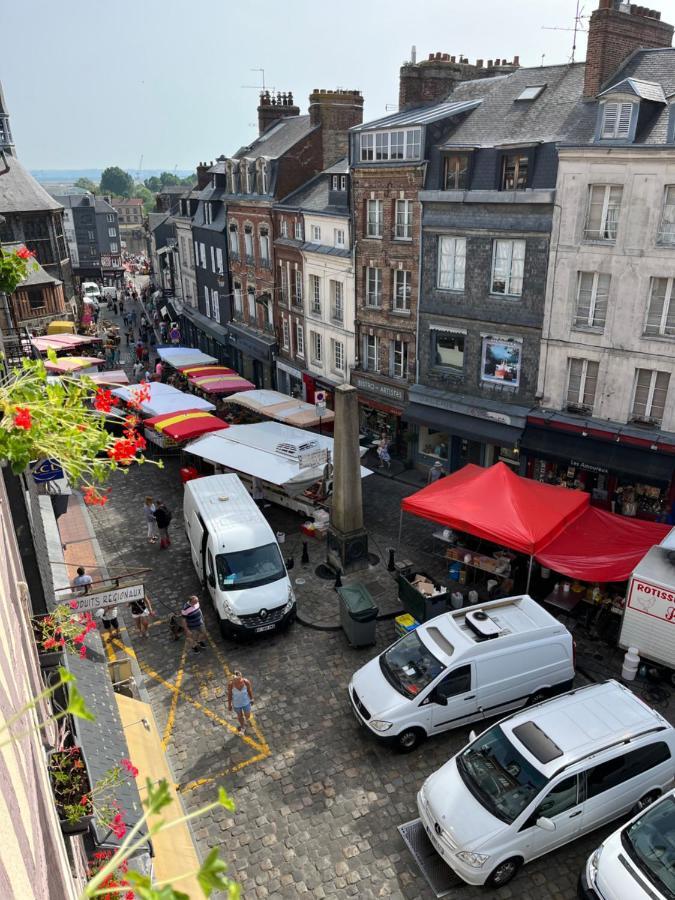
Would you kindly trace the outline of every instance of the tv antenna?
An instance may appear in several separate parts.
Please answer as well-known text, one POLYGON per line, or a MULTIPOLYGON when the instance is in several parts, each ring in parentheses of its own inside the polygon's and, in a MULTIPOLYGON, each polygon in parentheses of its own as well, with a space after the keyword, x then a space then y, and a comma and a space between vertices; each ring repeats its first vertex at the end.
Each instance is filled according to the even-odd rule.
POLYGON ((265 79, 265 70, 261 67, 249 69, 251 70, 249 71, 261 73, 261 78, 262 84, 252 85, 242 85, 241 88, 244 89, 254 89, 258 91, 268 91, 273 92, 277 89, 266 84, 265 79))
POLYGON ((586 33, 588 29, 584 27, 583 20, 587 19, 590 17, 583 15, 583 6, 581 6, 581 0, 577 0, 576 6, 576 10, 573 27, 546 26, 542 26, 542 30, 546 30, 569 31, 573 32, 573 42, 570 62, 574 63, 577 45, 577 36, 579 32, 586 33))

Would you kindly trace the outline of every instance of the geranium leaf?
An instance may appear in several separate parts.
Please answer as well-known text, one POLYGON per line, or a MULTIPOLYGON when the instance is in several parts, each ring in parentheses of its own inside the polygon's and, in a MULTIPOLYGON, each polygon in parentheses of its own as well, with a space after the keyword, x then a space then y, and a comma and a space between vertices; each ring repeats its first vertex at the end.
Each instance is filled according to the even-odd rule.
POLYGON ((95 717, 87 708, 84 698, 75 685, 73 683, 69 689, 69 695, 68 704, 65 711, 77 718, 89 721, 95 721, 95 717))

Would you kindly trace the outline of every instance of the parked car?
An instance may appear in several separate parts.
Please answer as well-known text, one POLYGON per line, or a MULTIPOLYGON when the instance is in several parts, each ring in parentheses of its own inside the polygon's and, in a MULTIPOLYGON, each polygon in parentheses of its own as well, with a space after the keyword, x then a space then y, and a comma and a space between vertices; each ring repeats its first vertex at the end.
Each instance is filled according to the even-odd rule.
POLYGON ((585 900, 673 900, 675 896, 675 789, 639 813, 627 824, 610 835, 590 857, 580 879, 578 895, 585 900))
POLYGON ((435 617, 406 635, 355 673, 349 685, 349 695, 357 720, 379 739, 393 743, 399 750, 411 750, 428 736, 546 699, 550 695, 571 688, 574 676, 574 645, 570 632, 529 596, 523 595, 484 603, 435 617))
POLYGON ((510 881, 521 866, 623 815, 634 814, 671 786, 675 772, 675 728, 618 681, 610 681, 578 689, 506 718, 483 733, 426 780, 417 796, 420 818, 433 847, 457 875, 469 884, 499 887, 510 881))

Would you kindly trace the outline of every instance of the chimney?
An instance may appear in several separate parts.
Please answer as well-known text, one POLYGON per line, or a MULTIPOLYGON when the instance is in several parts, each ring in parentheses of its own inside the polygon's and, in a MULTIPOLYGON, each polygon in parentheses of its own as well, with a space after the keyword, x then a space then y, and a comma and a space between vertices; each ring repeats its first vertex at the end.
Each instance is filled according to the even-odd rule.
MULTIPOLYGON (((476 64, 469 64, 468 59, 460 54, 458 58, 447 53, 436 52, 429 54, 428 58, 417 63, 406 63, 400 68, 399 110, 403 111, 408 109, 433 105, 446 99, 458 82, 491 76, 495 74, 492 60, 488 60, 486 68, 483 60, 477 60, 476 64)), ((494 65, 499 67, 499 75, 519 67, 518 57, 514 57, 513 62, 495 60, 494 65)))
POLYGON ((338 89, 334 90, 316 89, 309 95, 309 112, 311 126, 321 126, 322 169, 327 168, 348 155, 348 129, 361 123, 363 119, 363 97, 360 91, 338 89))
POLYGON ((202 190, 209 184, 211 177, 209 170, 209 165, 205 162, 200 162, 196 168, 197 181, 196 190, 202 190))
POLYGON ((599 6, 591 15, 588 34, 584 89, 584 98, 596 97, 603 85, 629 55, 637 49, 671 47, 674 27, 662 21, 657 11, 616 0, 599 0, 599 6))
POLYGON ((258 116, 259 135, 265 131, 276 121, 282 118, 300 115, 300 108, 293 103, 293 96, 291 92, 278 92, 275 94, 267 90, 260 93, 260 103, 257 110, 258 116))

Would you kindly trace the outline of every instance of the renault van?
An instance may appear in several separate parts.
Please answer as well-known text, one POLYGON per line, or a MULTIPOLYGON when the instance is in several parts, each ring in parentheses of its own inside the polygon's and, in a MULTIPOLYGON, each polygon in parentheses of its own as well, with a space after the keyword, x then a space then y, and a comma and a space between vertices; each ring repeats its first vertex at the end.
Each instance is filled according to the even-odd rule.
POLYGON ((571 687, 574 676, 574 645, 570 632, 527 594, 493 601, 437 616, 406 635, 354 674, 349 685, 349 697, 358 722, 379 739, 392 743, 401 751, 411 750, 428 736, 537 702, 571 687))
POLYGON ((590 857, 580 879, 578 895, 584 900, 671 900, 675 897, 675 789, 644 809, 626 825, 610 835, 590 857))
POLYGON ((672 787, 675 773, 675 728, 618 681, 610 681, 578 689, 514 714, 489 728, 426 780, 416 798, 421 821, 434 849, 458 876, 470 884, 500 887, 512 879, 521 866, 619 817, 632 814, 653 797, 672 787))
POLYGON ((278 543, 273 531, 237 476, 233 474, 221 474, 187 481, 184 491, 184 523, 194 567, 210 597, 219 618, 222 635, 232 637, 245 637, 287 627, 295 616, 295 597, 278 543))

